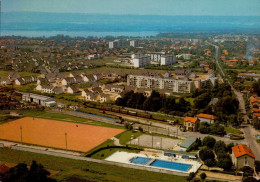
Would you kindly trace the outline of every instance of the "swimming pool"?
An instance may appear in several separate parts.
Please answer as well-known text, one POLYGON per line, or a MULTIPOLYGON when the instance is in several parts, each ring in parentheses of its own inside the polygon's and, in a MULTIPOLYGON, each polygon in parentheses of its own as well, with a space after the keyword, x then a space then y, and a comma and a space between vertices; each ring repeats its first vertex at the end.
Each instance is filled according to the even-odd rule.
POLYGON ((153 161, 150 165, 150 166, 159 167, 163 168, 176 170, 181 171, 187 172, 191 166, 191 164, 188 164, 173 162, 161 160, 157 160, 157 159, 153 161))
POLYGON ((131 159, 130 158, 130 163, 133 163, 142 165, 146 165, 150 162, 149 166, 162 168, 174 170, 185 172, 187 172, 190 168, 192 166, 191 164, 187 164, 175 162, 162 160, 156 159, 155 160, 150 158, 142 157, 135 157, 131 159), (152 161, 153 160, 155 161, 152 161))
POLYGON ((151 159, 150 158, 142 157, 135 157, 131 159, 130 162, 133 163, 137 164, 146 165, 151 159))

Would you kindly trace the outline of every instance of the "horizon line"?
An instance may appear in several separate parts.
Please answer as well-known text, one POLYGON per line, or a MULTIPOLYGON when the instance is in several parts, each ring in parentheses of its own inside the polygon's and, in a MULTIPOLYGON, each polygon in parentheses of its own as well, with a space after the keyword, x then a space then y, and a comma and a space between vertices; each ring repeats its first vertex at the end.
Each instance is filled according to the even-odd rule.
POLYGON ((101 13, 86 13, 64 12, 51 12, 33 11, 3 11, 0 13, 43 13, 64 14, 76 14, 93 15, 103 15, 120 16, 152 16, 192 16, 196 17, 201 16, 201 17, 205 16, 216 17, 260 17, 260 15, 171 15, 153 14, 119 14, 101 13))

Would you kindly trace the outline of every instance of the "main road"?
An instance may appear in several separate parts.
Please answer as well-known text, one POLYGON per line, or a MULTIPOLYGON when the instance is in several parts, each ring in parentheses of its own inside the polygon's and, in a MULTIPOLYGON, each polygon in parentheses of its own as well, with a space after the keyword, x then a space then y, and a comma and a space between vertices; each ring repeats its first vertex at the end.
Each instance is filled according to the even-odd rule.
MULTIPOLYGON (((216 60, 216 64, 219 69, 221 74, 220 75, 222 81, 226 80, 229 85, 230 85, 232 90, 236 96, 239 102, 239 107, 240 111, 243 116, 244 122, 247 123, 247 122, 249 119, 247 115, 246 114, 245 102, 244 101, 243 95, 240 91, 236 90, 227 78, 222 68, 219 63, 219 57, 220 53, 219 52, 219 48, 217 45, 211 44, 211 45, 215 47, 216 51, 215 60, 216 60), (222 78, 222 74, 223 76, 225 78, 222 78)), ((245 139, 248 146, 250 146, 251 149, 255 155, 256 159, 256 160, 260 161, 260 146, 256 141, 256 134, 255 130, 251 125, 245 124, 244 126, 243 124, 243 130, 245 135, 245 139)))

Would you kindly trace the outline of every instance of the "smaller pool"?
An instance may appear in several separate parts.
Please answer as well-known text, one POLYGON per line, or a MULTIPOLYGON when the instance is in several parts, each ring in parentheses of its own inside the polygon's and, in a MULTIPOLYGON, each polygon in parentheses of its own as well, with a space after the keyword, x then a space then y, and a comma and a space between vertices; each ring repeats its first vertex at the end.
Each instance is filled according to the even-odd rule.
POLYGON ((150 164, 150 166, 159 167, 163 168, 176 170, 180 171, 187 172, 191 166, 190 164, 186 164, 182 163, 173 162, 161 160, 156 160, 150 164))
POLYGON ((131 159, 130 162, 133 163, 137 164, 146 165, 151 159, 150 158, 142 157, 135 157, 131 159))

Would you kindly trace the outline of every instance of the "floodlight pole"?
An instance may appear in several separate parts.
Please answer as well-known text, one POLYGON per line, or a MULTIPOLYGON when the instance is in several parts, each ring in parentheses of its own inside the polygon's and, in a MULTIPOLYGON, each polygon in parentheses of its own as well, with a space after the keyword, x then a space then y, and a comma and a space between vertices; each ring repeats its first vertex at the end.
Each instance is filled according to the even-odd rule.
POLYGON ((23 142, 22 139, 22 126, 20 126, 20 130, 21 138, 21 144, 23 142))
POLYGON ((65 131, 65 139, 66 151, 67 149, 67 133, 65 131))

